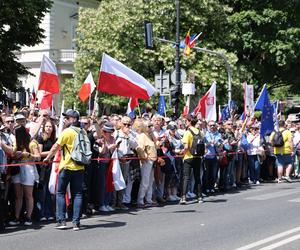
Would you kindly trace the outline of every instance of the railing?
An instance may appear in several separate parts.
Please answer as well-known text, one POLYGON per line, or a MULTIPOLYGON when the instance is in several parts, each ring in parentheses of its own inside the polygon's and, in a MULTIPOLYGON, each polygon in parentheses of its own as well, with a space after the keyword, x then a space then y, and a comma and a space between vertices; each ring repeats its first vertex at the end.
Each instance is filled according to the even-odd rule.
POLYGON ((59 63, 71 63, 75 62, 76 54, 76 50, 68 49, 46 49, 44 50, 22 50, 21 52, 17 52, 15 53, 17 57, 19 60, 24 62, 29 61, 27 62, 36 61, 41 61, 42 57, 42 54, 49 54, 49 56, 54 62, 59 63))

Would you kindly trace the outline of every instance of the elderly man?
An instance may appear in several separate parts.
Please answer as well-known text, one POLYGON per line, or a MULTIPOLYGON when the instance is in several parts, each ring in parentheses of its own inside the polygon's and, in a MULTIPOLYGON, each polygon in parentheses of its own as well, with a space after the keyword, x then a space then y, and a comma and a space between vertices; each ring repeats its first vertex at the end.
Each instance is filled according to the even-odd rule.
POLYGON ((135 136, 132 132, 131 127, 131 119, 125 115, 121 120, 121 125, 120 123, 121 128, 115 132, 115 136, 116 142, 118 146, 118 154, 121 159, 120 163, 123 176, 126 183, 126 189, 117 192, 116 203, 116 208, 123 210, 129 209, 123 203, 129 204, 131 201, 131 196, 132 186, 134 181, 139 175, 136 170, 132 170, 132 160, 125 158, 129 158, 135 156, 135 151, 138 145, 135 136))
POLYGON ((221 134, 218 132, 217 127, 215 121, 212 120, 208 122, 208 129, 206 133, 205 134, 205 141, 207 148, 207 152, 204 159, 205 168, 204 177, 205 175, 204 184, 207 194, 213 193, 215 192, 214 188, 217 178, 218 166, 218 162, 217 155, 219 151, 220 146, 222 146, 222 141, 221 134))

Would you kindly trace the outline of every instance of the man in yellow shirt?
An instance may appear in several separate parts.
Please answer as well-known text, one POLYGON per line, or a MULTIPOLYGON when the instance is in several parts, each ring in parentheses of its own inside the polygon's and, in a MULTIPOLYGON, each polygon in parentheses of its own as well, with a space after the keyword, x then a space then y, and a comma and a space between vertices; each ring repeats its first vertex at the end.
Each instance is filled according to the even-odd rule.
POLYGON ((81 128, 79 121, 80 116, 78 111, 69 109, 63 114, 65 121, 65 125, 67 128, 60 134, 56 143, 52 147, 48 155, 43 161, 47 162, 55 155, 58 150, 62 149, 62 155, 61 160, 59 166, 59 171, 57 189, 56 199, 57 205, 57 222, 56 229, 67 229, 65 216, 66 212, 66 205, 65 198, 66 190, 69 183, 70 187, 73 198, 73 217, 72 221, 73 225, 73 230, 75 231, 80 229, 80 218, 82 202, 82 191, 84 176, 84 166, 79 165, 74 162, 71 158, 71 153, 73 149, 74 142, 78 133, 72 128, 69 126, 81 128))
MULTIPOLYGON (((292 169, 292 158, 293 148, 292 133, 288 130, 285 127, 285 123, 282 119, 278 122, 279 128, 279 130, 282 134, 284 145, 281 147, 275 147, 274 145, 274 153, 276 157, 276 163, 278 178, 278 183, 280 183, 283 179, 289 182, 291 182, 290 176, 292 169), (284 173, 285 171, 285 175, 284 177, 284 173)), ((272 144, 275 133, 274 130, 270 136, 270 140, 271 144, 272 144)))
POLYGON ((203 202, 202 192, 201 187, 201 182, 200 178, 201 174, 201 165, 202 161, 201 157, 197 157, 192 155, 190 150, 191 150, 193 139, 193 135, 190 130, 192 130, 194 134, 202 133, 195 126, 197 123, 197 118, 192 116, 188 116, 187 119, 187 129, 184 134, 182 140, 182 142, 184 146, 184 150, 183 155, 184 153, 183 162, 183 178, 182 197, 180 201, 180 204, 186 204, 186 199, 187 187, 190 177, 191 171, 193 168, 193 172, 195 181, 195 189, 198 200, 199 203, 203 202))

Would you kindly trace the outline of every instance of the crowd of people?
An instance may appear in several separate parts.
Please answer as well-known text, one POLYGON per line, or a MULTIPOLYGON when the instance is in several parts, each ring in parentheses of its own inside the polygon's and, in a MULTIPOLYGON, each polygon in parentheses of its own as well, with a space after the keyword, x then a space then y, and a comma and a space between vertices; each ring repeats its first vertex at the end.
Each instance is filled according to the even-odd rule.
POLYGON ((190 115, 175 120, 155 114, 147 113, 133 119, 129 117, 116 114, 98 117, 81 116, 76 110, 67 110, 64 114, 64 130, 59 134, 57 133, 59 120, 46 110, 33 110, 24 108, 13 115, 2 113, 0 121, 1 139, 0 159, 1 185, 0 223, 2 228, 6 226, 29 226, 40 221, 56 221, 56 229, 65 229, 67 218, 71 218, 74 231, 80 229, 80 219, 100 213, 110 213, 117 210, 142 209, 171 202, 185 205, 190 199, 202 204, 208 196, 250 185, 259 185, 262 181, 290 182, 300 174, 299 161, 300 143, 300 124, 279 120, 279 129, 264 137, 260 136, 260 124, 255 117, 248 117, 244 120, 229 119, 224 122, 206 121, 190 115), (93 160, 87 165, 80 165, 72 159, 71 154, 78 131, 84 130, 90 142, 93 160), (126 184, 126 189, 115 191, 109 190, 108 176, 112 154, 116 150, 120 164, 120 168, 126 184), (59 150, 61 153, 56 190, 54 194, 49 191, 49 184, 53 158, 59 150), (196 135, 205 148, 202 155, 194 155, 193 150, 196 135), (69 186, 71 196, 65 197, 69 186))

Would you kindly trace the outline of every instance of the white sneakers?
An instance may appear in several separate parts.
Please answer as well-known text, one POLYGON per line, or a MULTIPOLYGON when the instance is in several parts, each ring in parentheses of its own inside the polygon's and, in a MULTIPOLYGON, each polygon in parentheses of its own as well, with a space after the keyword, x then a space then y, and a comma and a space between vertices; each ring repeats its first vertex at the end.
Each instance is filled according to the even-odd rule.
POLYGON ((116 210, 110 206, 100 206, 99 209, 99 211, 104 212, 111 212, 116 210))
POLYGON ((186 197, 187 198, 193 198, 191 199, 196 198, 196 194, 195 194, 191 192, 187 192, 186 197))

